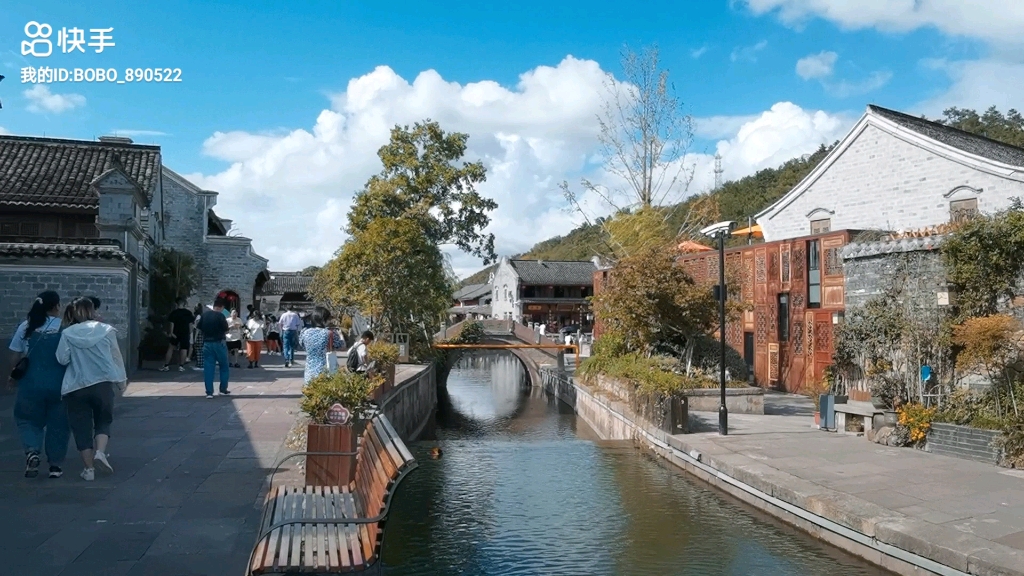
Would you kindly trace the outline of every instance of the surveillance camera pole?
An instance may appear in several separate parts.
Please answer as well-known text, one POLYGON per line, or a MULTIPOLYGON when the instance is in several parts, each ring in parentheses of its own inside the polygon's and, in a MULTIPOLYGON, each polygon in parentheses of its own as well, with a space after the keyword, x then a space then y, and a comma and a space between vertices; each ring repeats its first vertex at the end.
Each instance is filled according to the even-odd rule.
POLYGON ((726 313, 725 306, 726 298, 724 245, 728 230, 719 232, 719 309, 720 331, 720 397, 719 420, 719 433, 724 436, 728 434, 728 413, 726 405, 726 383, 725 368, 726 350, 726 313))

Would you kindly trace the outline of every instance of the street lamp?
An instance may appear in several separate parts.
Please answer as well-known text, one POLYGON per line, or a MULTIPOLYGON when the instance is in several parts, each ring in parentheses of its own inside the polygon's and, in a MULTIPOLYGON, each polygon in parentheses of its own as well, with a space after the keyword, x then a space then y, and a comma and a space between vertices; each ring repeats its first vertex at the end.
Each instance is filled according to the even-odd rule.
POLYGON ((719 287, 718 291, 720 330, 720 396, 719 419, 719 435, 728 435, 728 416, 726 402, 726 316, 725 306, 727 293, 725 282, 725 260, 724 256, 725 240, 731 233, 735 225, 734 221, 723 221, 704 228, 699 232, 708 237, 718 240, 719 258, 719 287))

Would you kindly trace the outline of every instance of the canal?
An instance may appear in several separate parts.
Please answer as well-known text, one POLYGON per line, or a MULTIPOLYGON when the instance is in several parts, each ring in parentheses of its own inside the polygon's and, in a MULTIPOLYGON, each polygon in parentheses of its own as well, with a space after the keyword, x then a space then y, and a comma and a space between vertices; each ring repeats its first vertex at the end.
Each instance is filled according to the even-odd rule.
POLYGON ((421 465, 399 488, 384 547, 385 572, 390 576, 449 575, 658 575, 880 575, 887 574, 727 497, 626 443, 604 443, 566 406, 529 387, 520 361, 505 353, 486 353, 463 357, 448 377, 447 397, 441 394, 436 441, 417 442, 410 446, 421 465), (428 457, 432 446, 440 446, 444 454, 437 460, 428 457))

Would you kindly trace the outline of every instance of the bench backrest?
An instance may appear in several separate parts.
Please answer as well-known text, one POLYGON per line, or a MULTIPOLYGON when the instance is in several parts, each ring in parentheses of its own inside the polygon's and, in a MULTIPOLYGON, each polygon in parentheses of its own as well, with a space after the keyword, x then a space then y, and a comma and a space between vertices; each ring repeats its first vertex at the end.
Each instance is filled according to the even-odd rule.
MULTIPOLYGON (((381 414, 371 419, 361 437, 356 459, 355 478, 351 486, 358 514, 368 518, 383 514, 389 509, 390 502, 399 481, 416 466, 415 460, 386 417, 381 414)), ((368 559, 376 556, 379 552, 382 540, 385 518, 376 525, 362 525, 361 530, 367 532, 362 539, 364 557, 368 559)))

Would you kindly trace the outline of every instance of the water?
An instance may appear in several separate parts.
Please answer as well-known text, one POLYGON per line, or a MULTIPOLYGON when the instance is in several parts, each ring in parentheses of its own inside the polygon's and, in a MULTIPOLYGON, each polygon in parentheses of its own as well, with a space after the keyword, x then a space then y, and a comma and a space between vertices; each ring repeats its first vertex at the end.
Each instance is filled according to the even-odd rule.
POLYGON ((421 442, 410 446, 421 465, 399 488, 385 540, 384 559, 388 576, 479 575, 700 575, 881 575, 886 573, 727 498, 630 445, 597 441, 594 433, 565 406, 528 387, 520 363, 509 354, 484 354, 464 357, 450 375, 447 388, 451 399, 441 398, 436 442, 421 442), (442 459, 430 460, 427 450, 437 444, 444 450, 442 459))

